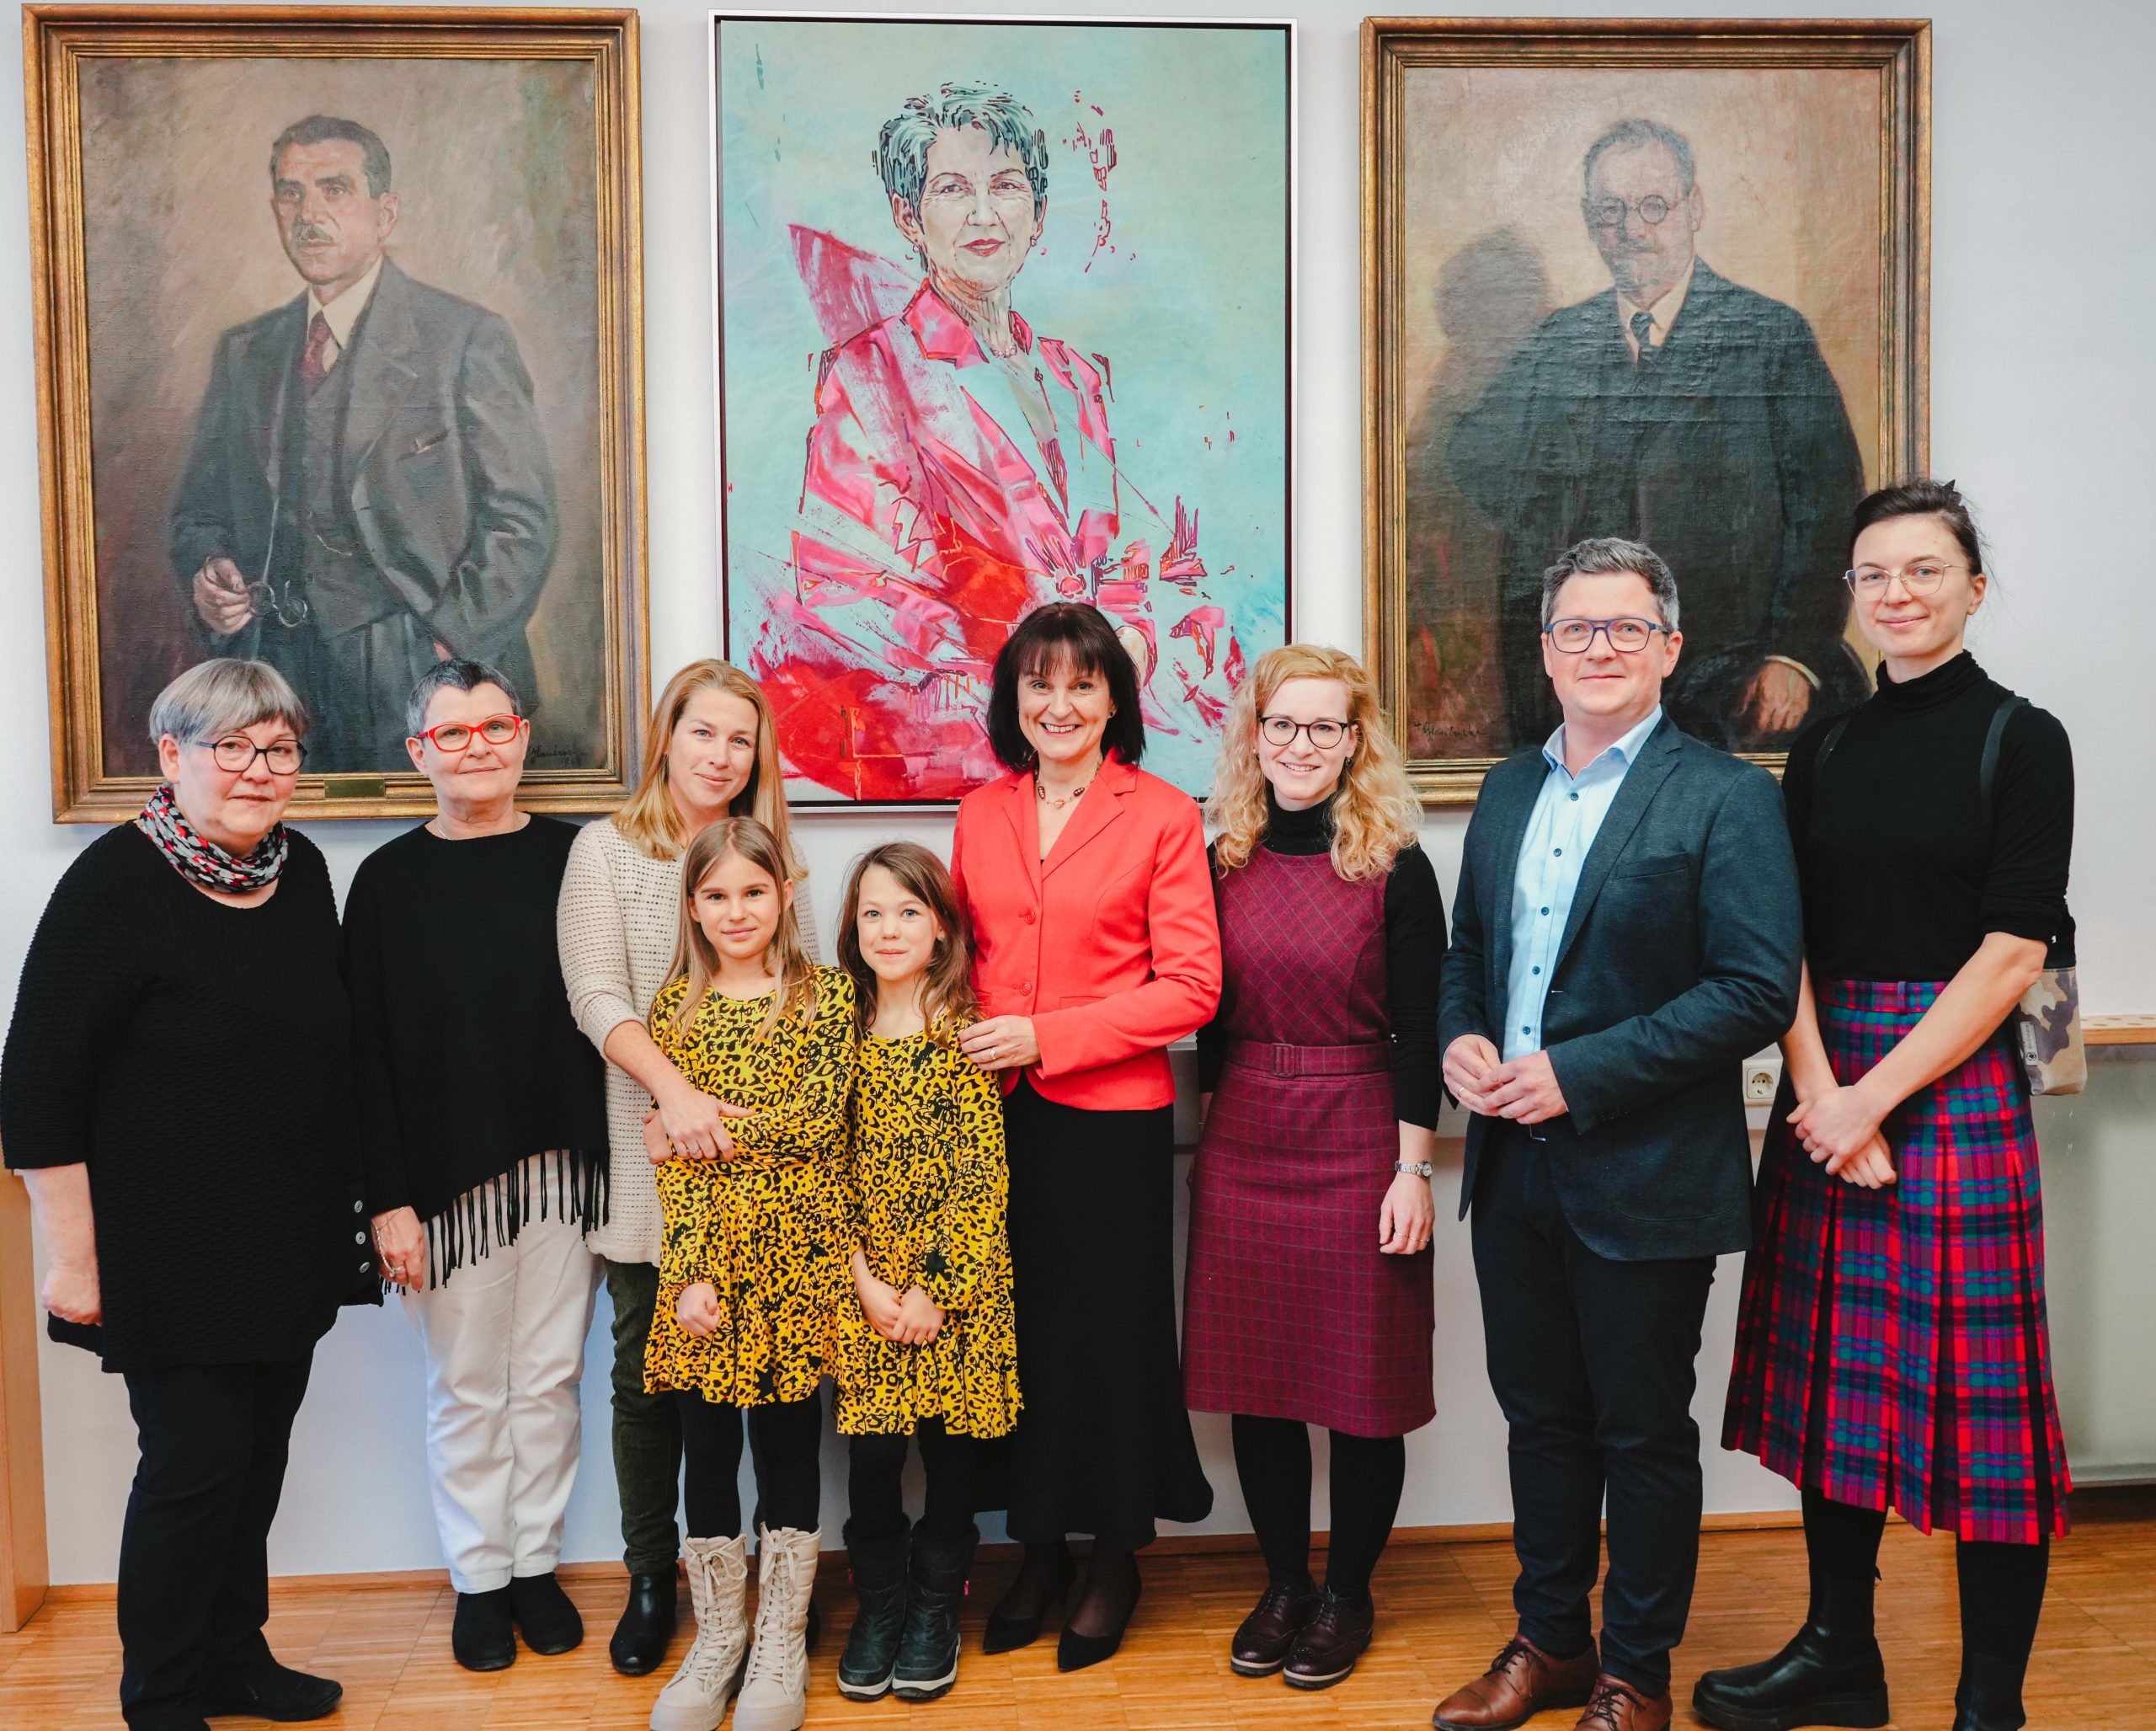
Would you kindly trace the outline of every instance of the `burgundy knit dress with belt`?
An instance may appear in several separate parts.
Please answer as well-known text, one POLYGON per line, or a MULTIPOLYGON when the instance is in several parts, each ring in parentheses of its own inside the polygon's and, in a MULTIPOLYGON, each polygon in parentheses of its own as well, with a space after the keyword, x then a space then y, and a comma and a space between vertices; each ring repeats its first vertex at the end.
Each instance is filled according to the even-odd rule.
POLYGON ((1379 1217, 1399 1153, 1389 1020, 1385 874, 1346 883, 1326 852, 1295 857, 1257 848, 1246 864, 1216 879, 1225 972, 1217 1030, 1226 1034, 1225 1056, 1195 1162, 1185 1312, 1185 1395, 1192 1409, 1299 1420, 1369 1438, 1405 1434, 1433 1418, 1433 1255, 1388 1256, 1379 1250, 1379 1217))

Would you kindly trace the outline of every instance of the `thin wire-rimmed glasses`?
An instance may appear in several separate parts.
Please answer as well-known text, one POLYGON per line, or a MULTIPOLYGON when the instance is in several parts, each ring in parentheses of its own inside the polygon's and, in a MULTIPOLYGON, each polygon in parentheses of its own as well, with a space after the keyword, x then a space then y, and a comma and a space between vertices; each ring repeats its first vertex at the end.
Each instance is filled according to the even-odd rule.
POLYGON ((1966 568, 1950 563, 1924 559, 1897 571, 1870 565, 1845 572, 1844 579, 1855 594, 1868 598, 1882 596, 1892 581, 1897 578, 1912 596, 1928 596, 1937 591, 1949 571, 1966 568))
POLYGON ((1312 748, 1322 751, 1336 746, 1348 731, 1351 724, 1325 719, 1300 724, 1283 714, 1271 714, 1259 718, 1259 731, 1267 742, 1281 747, 1289 746, 1299 734, 1306 734, 1312 748))
POLYGON ((267 745, 259 745, 243 735, 233 734, 213 740, 193 741, 211 751, 217 767, 228 773, 246 773, 258 756, 265 760, 272 774, 290 775, 298 773, 306 758, 306 746, 296 740, 279 740, 267 745))
POLYGON ((1639 617, 1624 617, 1604 619, 1568 617, 1550 621, 1545 633, 1561 654, 1578 654, 1587 653, 1598 633, 1605 636, 1613 649, 1622 654, 1636 654, 1646 648, 1655 633, 1668 629, 1659 622, 1639 617))
POLYGON ((491 745, 500 746, 514 740, 525 724, 521 718, 504 713, 490 716, 475 725, 448 722, 423 731, 415 736, 433 745, 444 754, 456 754, 467 749, 475 733, 491 745))

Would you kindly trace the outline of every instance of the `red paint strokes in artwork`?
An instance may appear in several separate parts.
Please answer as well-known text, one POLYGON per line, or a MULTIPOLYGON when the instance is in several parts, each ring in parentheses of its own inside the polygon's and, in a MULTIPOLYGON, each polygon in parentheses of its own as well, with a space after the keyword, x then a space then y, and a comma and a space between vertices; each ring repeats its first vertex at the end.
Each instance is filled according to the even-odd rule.
POLYGON ((1171 637, 1191 641, 1201 656, 1206 675, 1214 671, 1217 637, 1226 623, 1224 610, 1215 605, 1209 604, 1193 608, 1171 628, 1171 637))
POLYGON ((1222 667, 1230 692, 1239 689, 1247 676, 1247 667, 1239 638, 1231 629, 1229 634, 1229 649, 1222 667))
MULTIPOLYGON (((1096 184, 1102 195, 1095 222, 1091 248, 1081 274, 1089 273, 1102 251, 1113 254, 1116 249, 1111 242, 1113 224, 1108 195, 1108 176, 1118 163, 1113 128, 1103 123, 1096 132, 1089 129, 1082 111, 1074 125, 1075 137, 1068 142, 1084 152, 1096 184)), ((1081 93, 1074 93, 1074 103, 1105 121, 1105 112, 1097 104, 1086 103, 1081 93)))

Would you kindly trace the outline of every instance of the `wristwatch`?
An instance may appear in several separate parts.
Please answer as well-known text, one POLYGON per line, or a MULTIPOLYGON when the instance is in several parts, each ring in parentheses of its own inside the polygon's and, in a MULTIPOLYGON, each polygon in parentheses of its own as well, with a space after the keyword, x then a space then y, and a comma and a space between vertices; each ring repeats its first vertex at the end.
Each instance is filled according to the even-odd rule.
POLYGON ((1434 1167, 1431 1162, 1403 1162, 1396 1161, 1394 1167, 1396 1173, 1401 1175, 1411 1175, 1429 1179, 1433 1176, 1434 1167))

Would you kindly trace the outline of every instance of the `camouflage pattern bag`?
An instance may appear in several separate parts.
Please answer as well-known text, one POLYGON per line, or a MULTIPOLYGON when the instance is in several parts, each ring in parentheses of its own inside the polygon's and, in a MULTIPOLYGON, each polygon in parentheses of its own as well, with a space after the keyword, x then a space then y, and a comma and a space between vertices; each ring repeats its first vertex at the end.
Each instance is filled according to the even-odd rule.
POLYGON ((2075 967, 2047 967, 2017 1005, 2012 1018, 2022 1066, 2032 1093, 2041 1095, 2078 1094, 2084 1089, 2088 1074, 2075 967))

